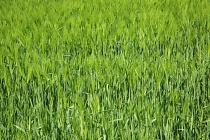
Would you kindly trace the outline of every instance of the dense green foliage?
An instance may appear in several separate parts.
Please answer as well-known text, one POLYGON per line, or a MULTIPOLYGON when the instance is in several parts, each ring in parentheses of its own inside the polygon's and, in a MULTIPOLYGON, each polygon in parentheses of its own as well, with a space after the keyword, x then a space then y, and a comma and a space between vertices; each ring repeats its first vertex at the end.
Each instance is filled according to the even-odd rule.
POLYGON ((97 0, 0 0, 0 139, 79 139, 83 140, 88 139, 114 139, 153 140, 160 139, 165 140, 180 139, 209 139, 210 135, 210 64, 209 23, 210 5, 209 0, 97 0))

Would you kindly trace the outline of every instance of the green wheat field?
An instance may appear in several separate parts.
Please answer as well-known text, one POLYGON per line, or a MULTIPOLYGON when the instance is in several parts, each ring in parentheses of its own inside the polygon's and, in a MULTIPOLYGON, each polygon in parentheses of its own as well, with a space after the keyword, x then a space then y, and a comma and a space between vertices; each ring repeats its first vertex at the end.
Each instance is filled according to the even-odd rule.
POLYGON ((98 140, 210 140, 210 135, 210 4, 210 0, 0 0, 0 140, 7 140, 98 140))

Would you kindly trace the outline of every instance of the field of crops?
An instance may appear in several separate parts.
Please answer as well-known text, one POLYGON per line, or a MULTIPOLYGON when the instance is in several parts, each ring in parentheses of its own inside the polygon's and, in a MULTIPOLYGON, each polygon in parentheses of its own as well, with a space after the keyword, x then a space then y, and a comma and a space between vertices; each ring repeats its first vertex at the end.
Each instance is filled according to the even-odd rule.
POLYGON ((210 0, 0 0, 0 139, 31 140, 45 139, 94 140, 98 139, 111 140, 174 140, 196 140, 201 139, 206 140, 210 139, 210 24, 210 0))

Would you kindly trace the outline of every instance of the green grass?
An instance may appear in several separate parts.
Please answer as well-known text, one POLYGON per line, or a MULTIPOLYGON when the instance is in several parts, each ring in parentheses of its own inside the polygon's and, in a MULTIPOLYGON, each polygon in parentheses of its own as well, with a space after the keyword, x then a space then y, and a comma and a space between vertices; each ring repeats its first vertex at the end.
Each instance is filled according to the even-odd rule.
POLYGON ((209 23, 210 5, 209 0, 122 0, 56 0, 1 0, 0 5, 0 139, 52 139, 93 140, 97 139, 142 140, 195 140, 199 139, 208 140, 210 136, 210 55, 209 33, 210 29, 209 23))

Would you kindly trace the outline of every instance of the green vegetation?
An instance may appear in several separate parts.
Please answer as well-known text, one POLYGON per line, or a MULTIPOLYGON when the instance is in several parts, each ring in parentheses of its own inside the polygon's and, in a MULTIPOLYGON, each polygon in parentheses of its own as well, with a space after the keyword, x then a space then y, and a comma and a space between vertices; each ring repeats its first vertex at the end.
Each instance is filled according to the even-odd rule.
POLYGON ((210 53, 209 34, 210 28, 209 24, 210 6, 209 0, 97 0, 0 0, 0 139, 50 139, 94 140, 96 139, 113 140, 117 139, 122 140, 129 139, 138 140, 168 140, 199 139, 208 140, 210 135, 210 53))

